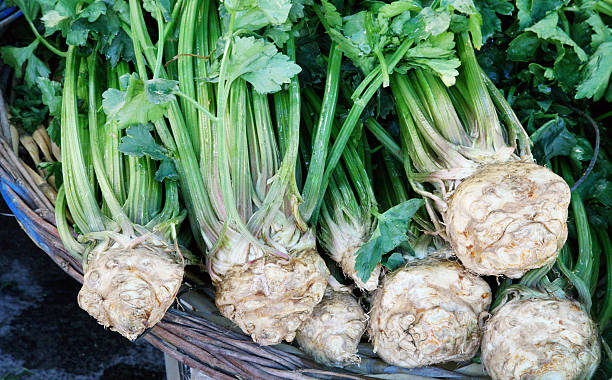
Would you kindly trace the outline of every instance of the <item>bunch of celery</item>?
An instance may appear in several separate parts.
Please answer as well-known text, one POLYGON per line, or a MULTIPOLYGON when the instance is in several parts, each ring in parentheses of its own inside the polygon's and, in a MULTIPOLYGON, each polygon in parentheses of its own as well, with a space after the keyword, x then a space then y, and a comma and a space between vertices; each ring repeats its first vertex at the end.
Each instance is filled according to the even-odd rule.
MULTIPOLYGON (((297 189, 295 172, 299 140, 300 90, 296 75, 301 70, 291 59, 295 47, 290 31, 300 15, 300 5, 285 0, 278 8, 262 8, 251 2, 224 2, 217 13, 213 1, 190 1, 184 4, 178 33, 177 82, 165 78, 153 83, 156 89, 167 94, 166 102, 169 130, 161 118, 156 124, 157 132, 168 149, 176 153, 175 162, 196 238, 207 253, 207 265, 217 291, 216 303, 222 314, 235 322, 259 344, 271 344, 292 340, 298 327, 321 299, 326 286, 328 270, 316 251, 314 235, 299 215, 298 208, 301 198, 297 189), (266 33, 280 33, 288 55, 281 53, 276 45, 261 37, 266 33), (195 77, 202 81, 195 86, 195 77)), ((137 58, 141 51, 150 67, 155 67, 161 78, 167 75, 162 67, 164 27, 159 2, 157 8, 160 40, 153 46, 146 29, 140 4, 134 0, 130 4, 132 36, 137 58)), ((126 101, 117 112, 126 112, 132 105, 126 101)), ((147 72, 140 70, 141 78, 147 72)))
MULTIPOLYGON (((434 233, 446 240, 467 268, 481 274, 503 274, 518 278, 528 270, 553 263, 567 236, 566 220, 570 189, 561 177, 533 163, 527 135, 506 101, 483 73, 476 60, 472 44, 481 46, 480 14, 472 2, 451 2, 432 3, 428 8, 414 2, 367 5, 348 16, 340 17, 332 4, 323 1, 320 18, 331 38, 366 76, 353 95, 355 102, 351 111, 362 112, 360 101, 368 101, 381 85, 390 85, 399 120, 401 149, 387 131, 375 122, 365 123, 384 146, 401 161, 414 191, 423 196, 434 233)), ((418 313, 410 294, 404 294, 406 306, 395 309, 373 305, 376 312, 369 328, 378 333, 373 336, 376 351, 394 364, 411 366, 450 360, 462 355, 472 356, 476 350, 464 351, 464 346, 449 349, 435 359, 426 352, 439 352, 449 338, 425 326, 422 318, 398 321, 395 317, 418 313), (386 334, 398 323, 396 334, 388 339, 386 334), (439 341, 440 347, 427 343, 439 341)), ((428 278, 436 289, 427 308, 432 314, 449 313, 451 319, 462 321, 465 313, 438 299, 457 285, 441 286, 433 275, 428 278)), ((386 252, 381 246, 374 252, 364 246, 358 251, 357 268, 361 264, 372 270, 386 252)), ((407 270, 401 281, 384 281, 376 297, 408 287, 417 271, 407 270)), ((466 334, 478 342, 483 331, 470 328, 479 317, 477 312, 471 318, 458 323, 453 341, 466 334)), ((349 136, 358 122, 350 119, 350 112, 341 130, 349 136)), ((343 149, 348 138, 337 142, 333 148, 343 149)))
MULTIPOLYGON (((83 261, 84 281, 78 298, 80 306, 97 319, 99 323, 116 331, 132 340, 161 319, 172 302, 181 284, 185 262, 176 240, 178 227, 186 214, 180 210, 176 181, 167 179, 163 185, 156 173, 157 165, 150 157, 126 157, 119 150, 124 145, 130 145, 130 132, 147 131, 147 126, 139 125, 129 129, 120 145, 119 138, 126 133, 117 126, 114 119, 106 119, 101 111, 103 87, 119 87, 119 77, 109 64, 103 64, 98 54, 92 54, 85 58, 78 55, 76 46, 69 46, 67 53, 61 116, 61 142, 64 185, 59 191, 56 209, 56 217, 61 238, 68 250, 83 261), (78 241, 74 239, 66 222, 66 205, 80 233, 78 241), (85 99, 86 108, 80 110, 76 99, 85 99)), ((127 71, 127 65, 122 64, 117 68, 119 73, 127 71)))

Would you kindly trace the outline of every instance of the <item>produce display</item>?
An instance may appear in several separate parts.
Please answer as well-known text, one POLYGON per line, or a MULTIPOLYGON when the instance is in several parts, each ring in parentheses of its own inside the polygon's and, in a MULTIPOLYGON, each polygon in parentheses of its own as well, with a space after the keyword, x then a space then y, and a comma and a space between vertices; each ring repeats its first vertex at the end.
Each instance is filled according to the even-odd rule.
POLYGON ((0 49, 1 62, 12 69, 11 84, 3 84, 14 151, 33 167, 30 174, 55 208, 55 222, 64 247, 83 264, 84 279, 77 303, 101 324, 133 341, 161 320, 183 289, 213 289, 217 311, 256 344, 266 346, 289 343, 309 360, 353 374, 410 374, 410 368, 435 368, 450 377, 581 379, 612 377, 612 243, 609 234, 612 217, 612 168, 607 124, 612 116, 612 3, 608 0, 375 0, 11 0, 6 5, 18 7, 23 17, 6 30, 0 49))

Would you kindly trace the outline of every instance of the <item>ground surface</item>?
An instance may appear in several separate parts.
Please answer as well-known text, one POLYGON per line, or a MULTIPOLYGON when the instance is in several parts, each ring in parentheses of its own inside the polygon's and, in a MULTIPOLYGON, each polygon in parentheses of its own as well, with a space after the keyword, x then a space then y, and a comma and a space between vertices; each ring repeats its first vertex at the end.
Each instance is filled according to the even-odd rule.
POLYGON ((165 379, 163 354, 144 342, 139 344, 131 343, 117 334, 103 329, 77 305, 76 298, 80 285, 67 275, 43 252, 33 244, 12 216, 5 214, 10 212, 0 196, 0 276, 0 380, 29 379, 59 380, 120 379, 165 379), (24 376, 11 376, 17 374, 24 376))

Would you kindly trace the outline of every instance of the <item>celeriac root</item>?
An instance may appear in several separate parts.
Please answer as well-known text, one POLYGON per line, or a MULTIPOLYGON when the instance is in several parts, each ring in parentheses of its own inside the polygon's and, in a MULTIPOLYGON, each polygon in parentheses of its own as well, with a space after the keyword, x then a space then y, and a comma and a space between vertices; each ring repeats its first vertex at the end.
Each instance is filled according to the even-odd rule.
POLYGON ((310 229, 301 229, 293 217, 278 213, 263 240, 269 251, 264 251, 261 246, 255 245, 241 235, 228 229, 225 234, 225 242, 222 247, 211 255, 211 272, 216 290, 216 304, 222 315, 234 322, 256 342, 262 345, 277 344, 284 340, 290 342, 294 339, 297 329, 323 297, 329 275, 329 271, 324 261, 316 251, 316 239, 310 229), (278 254, 273 254, 270 250, 276 250, 278 254))
POLYGON ((580 307, 578 303, 565 299, 543 298, 534 298, 530 299, 513 299, 499 308, 485 326, 482 344, 482 360, 490 376, 497 380, 526 379, 590 379, 597 368, 600 360, 600 344, 596 325, 580 307))
POLYGON ((486 165, 461 183, 451 196, 445 216, 446 231, 454 251, 465 267, 481 275, 503 275, 513 278, 520 277, 529 270, 554 262, 567 237, 567 227, 566 223, 570 198, 570 189, 563 179, 548 169, 533 163, 521 162, 505 162, 507 163, 486 165))
POLYGON ((362 308, 352 294, 346 291, 335 291, 328 287, 322 300, 314 309, 311 315, 300 327, 297 332, 296 339, 302 350, 313 357, 317 362, 326 365, 340 367, 357 364, 361 361, 357 353, 357 347, 362 336, 366 329, 367 317, 362 308))
POLYGON ((102 325, 133 341, 148 328, 153 326, 162 319, 166 311, 171 305, 180 287, 184 271, 184 261, 174 248, 166 245, 146 241, 133 247, 118 246, 94 251, 90 253, 86 264, 83 285, 78 295, 79 306, 90 314, 102 325))
POLYGON ((458 361, 467 360, 474 356, 480 344, 481 332, 480 322, 491 302, 491 292, 487 283, 455 262, 443 261, 431 261, 398 269, 384 278, 382 286, 375 292, 368 330, 376 353, 388 363, 409 368, 450 361, 458 361))
POLYGON ((251 263, 235 267, 228 271, 221 281, 216 284, 216 304, 223 315, 234 322, 257 343, 264 345, 278 344, 283 340, 290 342, 294 339, 296 331, 300 325, 311 313, 313 309, 320 301, 324 293, 329 273, 322 258, 312 249, 292 254, 289 260, 276 256, 265 255, 251 263))

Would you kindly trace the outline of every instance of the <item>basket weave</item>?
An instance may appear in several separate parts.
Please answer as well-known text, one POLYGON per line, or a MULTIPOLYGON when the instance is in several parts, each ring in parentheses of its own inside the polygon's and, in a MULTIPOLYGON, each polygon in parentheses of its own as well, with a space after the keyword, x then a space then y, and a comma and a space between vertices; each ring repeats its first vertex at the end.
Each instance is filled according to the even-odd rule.
MULTIPOLYGON (((293 346, 286 344, 264 347, 255 343, 219 314, 214 305, 214 293, 212 289, 201 289, 195 290, 186 288, 180 292, 176 302, 168 311, 163 319, 140 337, 178 361, 197 370, 212 379, 300 379, 418 379, 447 378, 467 380, 484 378, 465 375, 435 367, 408 369, 390 366, 375 357, 370 345, 360 345, 361 366, 343 369, 323 367, 314 362, 293 346)), ((6 110, 0 95, 0 123, 5 128, 0 128, 0 193, 23 229, 29 236, 56 264, 77 281, 83 282, 81 263, 67 252, 62 245, 55 223, 53 204, 43 190, 40 180, 33 177, 33 172, 15 153, 16 145, 10 134, 10 128, 6 128, 6 110)))

